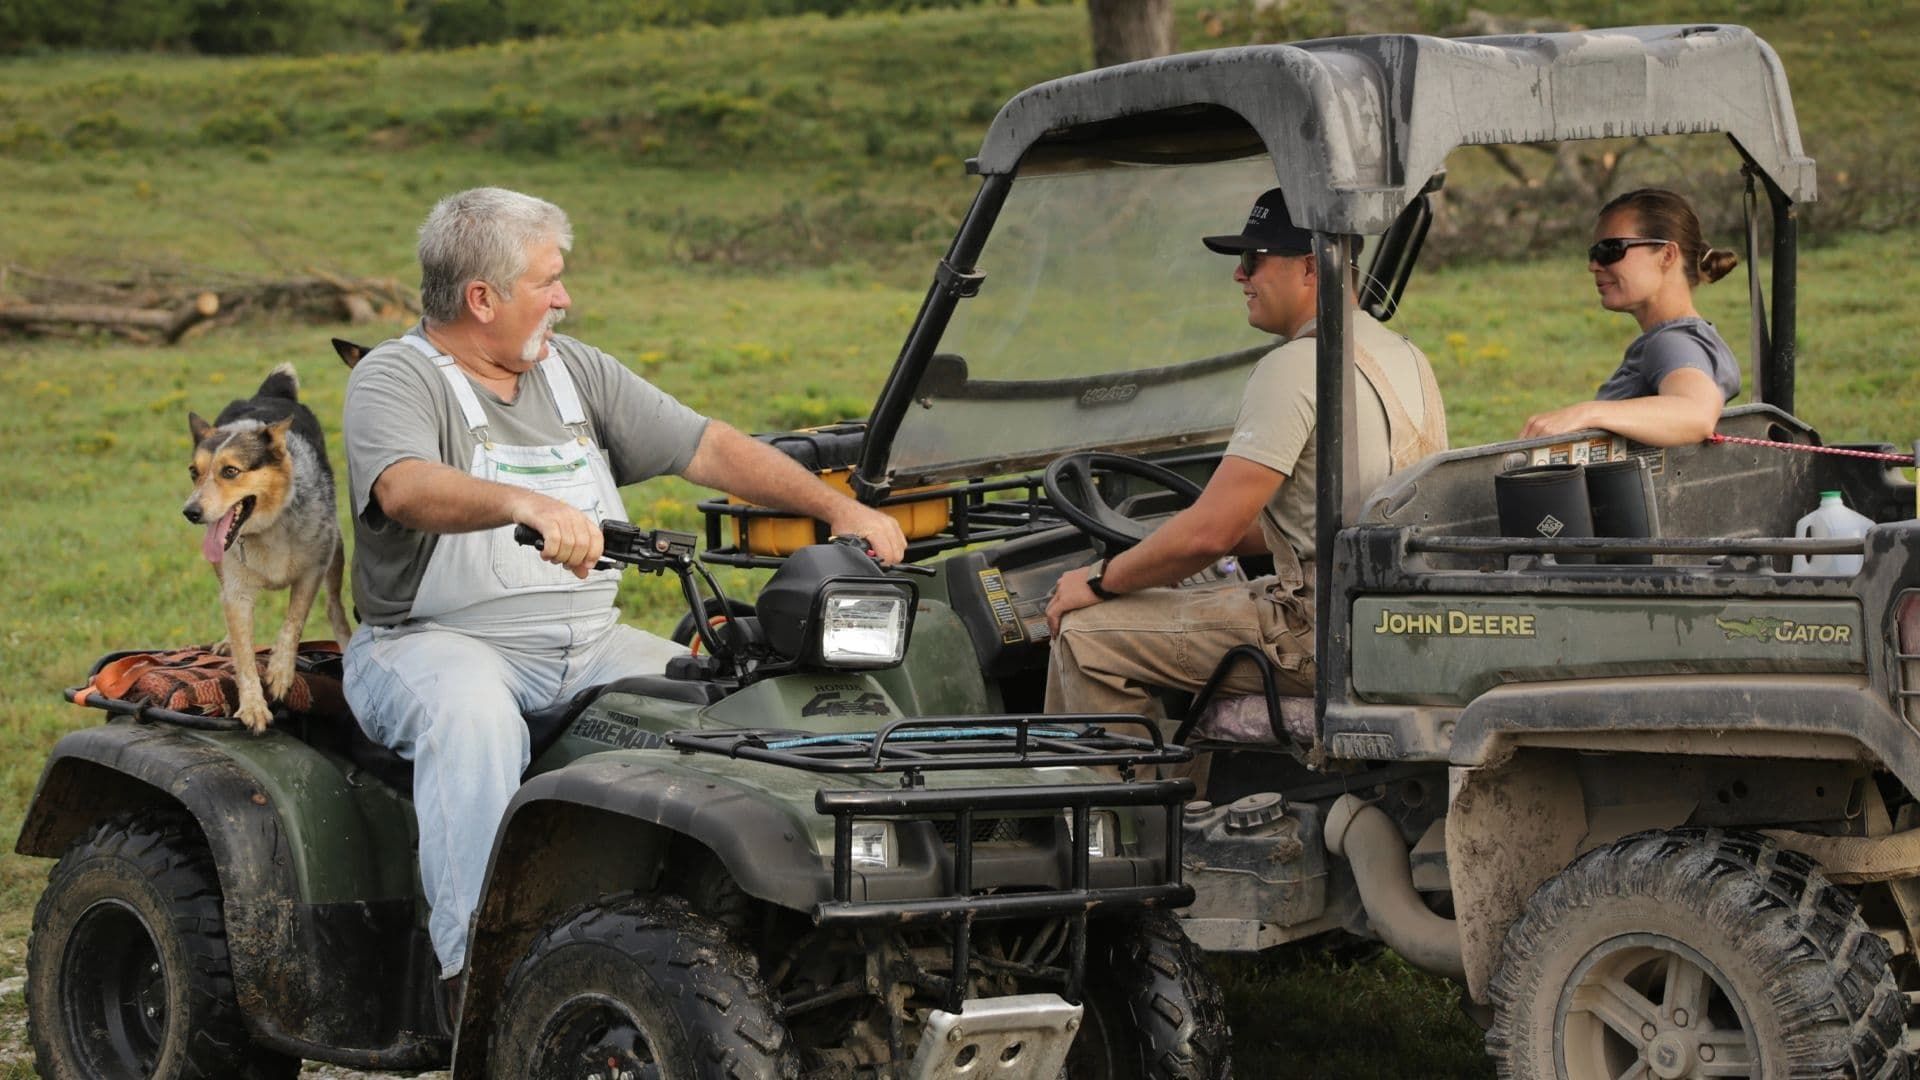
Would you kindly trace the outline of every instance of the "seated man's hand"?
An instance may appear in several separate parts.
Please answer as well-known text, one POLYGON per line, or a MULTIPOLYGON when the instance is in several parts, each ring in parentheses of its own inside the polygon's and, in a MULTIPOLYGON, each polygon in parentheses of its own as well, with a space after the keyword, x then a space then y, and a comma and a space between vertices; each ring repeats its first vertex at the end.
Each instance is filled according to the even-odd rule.
POLYGON ((857 535, 865 540, 880 562, 890 565, 898 563, 905 557, 907 541, 898 522, 890 514, 848 499, 846 503, 828 524, 833 535, 857 535))
POLYGON ((1070 612, 1099 603, 1099 599, 1086 584, 1090 568, 1082 567, 1062 574, 1056 585, 1053 595, 1045 612, 1051 636, 1057 638, 1063 617, 1070 612))
POLYGON ((551 497, 526 491, 513 509, 513 522, 532 528, 543 537, 544 543, 540 551, 543 560, 563 566, 583 580, 602 556, 605 538, 599 524, 571 505, 551 497))

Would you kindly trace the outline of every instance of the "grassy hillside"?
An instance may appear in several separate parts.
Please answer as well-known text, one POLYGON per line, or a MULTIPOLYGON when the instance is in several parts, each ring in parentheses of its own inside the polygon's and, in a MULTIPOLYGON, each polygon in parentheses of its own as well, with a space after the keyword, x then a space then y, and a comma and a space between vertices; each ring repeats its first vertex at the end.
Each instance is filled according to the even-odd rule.
MULTIPOLYGON (((996 8, 899 16, 787 20, 408 55, 236 60, 75 55, 0 61, 0 265, 69 276, 108 276, 141 267, 271 278, 311 268, 410 279, 412 230, 437 195, 481 182, 521 187, 566 205, 576 221, 571 331, 604 347, 694 406, 761 431, 864 414, 916 310, 933 265, 974 188, 959 168, 999 104, 1019 88, 1086 63, 1084 12, 1074 7, 996 8)), ((0 449, 8 458, 1 529, 11 553, 0 574, 0 835, 13 836, 47 748, 60 733, 96 719, 55 700, 105 650, 219 637, 219 614, 193 529, 181 521, 188 408, 210 415, 283 360, 297 363, 307 399, 335 431, 346 374, 325 344, 331 334, 373 341, 396 327, 311 326, 271 320, 222 328, 169 350, 94 340, 0 340, 0 449)), ((1400 324, 1433 354, 1458 444, 1511 437, 1528 414, 1591 392, 1633 333, 1628 320, 1595 309, 1577 250, 1553 250, 1535 261, 1470 264, 1415 278, 1400 324)), ((1384 960, 1350 970, 1322 959, 1229 964, 1245 1076, 1485 1076, 1473 1029, 1453 1013, 1451 990, 1384 960)), ((1808 151, 1828 166, 1823 191, 1866 208, 1834 224, 1895 221, 1916 140, 1910 74, 1920 49, 1897 5, 1775 1, 1738 12, 1777 46, 1795 87, 1808 151)), ((1841 232, 1814 209, 1803 267, 1801 411, 1830 438, 1911 441, 1920 370, 1903 352, 1920 334, 1913 232, 1841 232)), ((20 971, 26 927, 45 863, 0 858, 0 986, 20 971)), ((637 519, 689 527, 693 489, 664 481, 629 494, 637 519)), ((662 630, 679 615, 661 582, 628 580, 621 601, 632 621, 662 630)), ((1672 20, 1683 8, 1620 0, 1580 6, 1586 25, 1672 20)), ((1706 313, 1739 336, 1746 300, 1738 277, 1700 294, 1706 313)), ((0 1075, 23 1075, 17 993, 0 1000, 0 1075)), ((1208 45, 1189 9, 1183 44, 1208 45)), ((0 294, 27 288, 17 269, 0 294)))

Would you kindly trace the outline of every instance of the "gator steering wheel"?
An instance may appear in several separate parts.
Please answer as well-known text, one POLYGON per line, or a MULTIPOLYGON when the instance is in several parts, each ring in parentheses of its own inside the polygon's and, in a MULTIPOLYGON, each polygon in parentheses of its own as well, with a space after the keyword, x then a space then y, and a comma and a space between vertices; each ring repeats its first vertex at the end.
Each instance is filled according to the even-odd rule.
POLYGON ((1072 525, 1103 547, 1103 554, 1114 555, 1142 541, 1152 528, 1115 510, 1092 480, 1095 470, 1132 477, 1167 490, 1180 497, 1182 509, 1198 500, 1202 488, 1191 480, 1167 468, 1139 458, 1104 452, 1079 452, 1056 458, 1043 473, 1043 489, 1053 508, 1072 525))

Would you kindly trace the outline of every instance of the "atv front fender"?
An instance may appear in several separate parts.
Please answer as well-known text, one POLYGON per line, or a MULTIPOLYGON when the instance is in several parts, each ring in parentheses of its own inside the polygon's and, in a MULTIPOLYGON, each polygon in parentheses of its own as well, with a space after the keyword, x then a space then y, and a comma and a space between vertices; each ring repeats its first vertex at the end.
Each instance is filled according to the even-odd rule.
MULTIPOLYGON (((714 852, 747 895, 804 912, 830 897, 831 877, 807 830, 796 823, 778 801, 733 784, 729 778, 674 767, 675 753, 642 751, 599 754, 527 780, 514 796, 497 837, 469 948, 463 1016, 489 1017, 503 1000, 507 973, 543 927, 566 910, 609 893, 654 887, 657 870, 674 836, 686 836, 714 852)), ((479 1077, 486 1050, 486 1023, 461 1024, 454 1057, 454 1078, 479 1077)), ((787 771, 703 756, 699 760, 710 768, 760 769, 789 783, 800 783, 787 771)), ((806 776, 808 798, 821 780, 806 776)))

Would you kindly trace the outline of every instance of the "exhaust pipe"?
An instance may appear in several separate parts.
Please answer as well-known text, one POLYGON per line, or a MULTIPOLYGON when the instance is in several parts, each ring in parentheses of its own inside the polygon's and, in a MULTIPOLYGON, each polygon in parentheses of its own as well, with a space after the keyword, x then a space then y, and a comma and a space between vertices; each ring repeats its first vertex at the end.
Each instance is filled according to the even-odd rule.
POLYGON ((1413 886, 1407 845, 1393 821, 1382 810, 1349 793, 1340 797, 1329 811, 1323 831, 1327 850, 1350 861, 1368 920, 1384 942, 1414 966, 1464 982, 1465 972, 1458 922, 1438 916, 1426 906, 1413 886))

